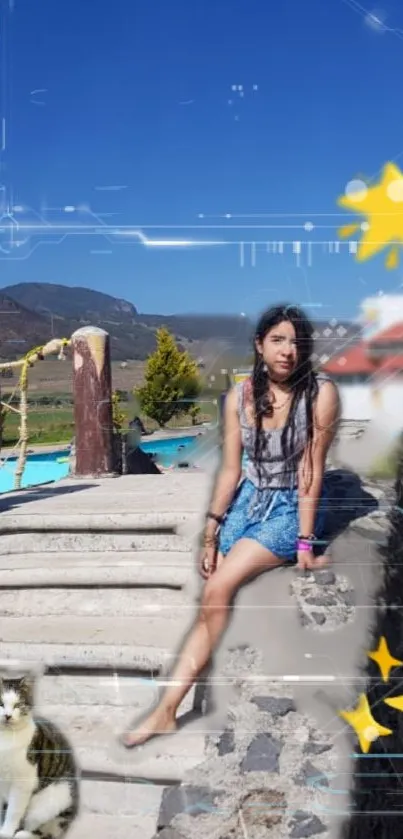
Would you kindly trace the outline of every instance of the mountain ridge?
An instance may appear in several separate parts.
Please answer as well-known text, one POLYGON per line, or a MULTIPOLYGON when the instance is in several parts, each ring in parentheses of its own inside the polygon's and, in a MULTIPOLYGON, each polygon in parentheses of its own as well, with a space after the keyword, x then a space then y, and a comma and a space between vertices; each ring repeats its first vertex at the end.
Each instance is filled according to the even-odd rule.
MULTIPOLYGON (((33 346, 47 341, 52 337, 68 337, 77 329, 85 325, 94 325, 105 329, 110 335, 112 359, 116 361, 143 360, 154 350, 156 343, 156 330, 161 326, 166 326, 172 333, 180 346, 188 350, 196 357, 205 354, 218 357, 228 354, 241 358, 251 353, 254 322, 250 318, 234 314, 175 314, 165 315, 140 313, 132 302, 81 286, 67 286, 49 283, 19 283, 0 288, 0 355, 7 360, 23 354, 33 346), (10 322, 10 311, 14 316, 10 322)), ((340 334, 326 322, 315 321, 316 331, 320 333, 315 350, 319 354, 324 352, 330 356, 359 339, 361 330, 356 324, 346 321, 336 323, 340 334)))

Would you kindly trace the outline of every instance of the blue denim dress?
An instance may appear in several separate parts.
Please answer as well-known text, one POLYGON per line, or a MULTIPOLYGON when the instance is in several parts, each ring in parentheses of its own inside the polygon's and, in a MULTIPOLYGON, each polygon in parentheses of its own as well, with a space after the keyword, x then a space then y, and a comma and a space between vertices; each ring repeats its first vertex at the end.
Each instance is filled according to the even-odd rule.
MULTIPOLYGON (((247 383, 243 382, 237 385, 238 395, 238 412, 241 426, 244 451, 244 477, 227 512, 220 531, 219 550, 225 556, 236 542, 243 538, 253 539, 278 557, 293 562, 296 557, 296 541, 300 531, 299 520, 297 479, 298 461, 305 448, 307 440, 307 423, 305 401, 301 400, 296 410, 294 439, 295 453, 292 463, 285 464, 281 442, 282 428, 264 432, 265 438, 261 466, 261 474, 259 478, 254 458, 255 430, 248 422, 245 412, 245 396, 244 389, 247 383)), ((324 532, 327 502, 326 481, 325 477, 315 523, 315 534, 319 540, 324 532)), ((327 377, 318 375, 318 387, 327 377)))

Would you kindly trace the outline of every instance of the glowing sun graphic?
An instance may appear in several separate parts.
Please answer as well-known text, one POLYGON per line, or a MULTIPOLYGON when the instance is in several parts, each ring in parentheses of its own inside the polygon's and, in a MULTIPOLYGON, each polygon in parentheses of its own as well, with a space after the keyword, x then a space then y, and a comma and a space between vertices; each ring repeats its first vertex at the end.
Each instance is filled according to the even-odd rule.
POLYGON ((387 163, 384 167, 380 181, 373 186, 369 186, 362 180, 354 180, 347 186, 346 193, 338 199, 339 206, 365 217, 365 221, 360 224, 350 224, 339 229, 338 234, 340 238, 344 239, 353 235, 360 229, 363 234, 358 245, 356 257, 358 261, 364 261, 372 257, 384 249, 389 248, 385 261, 386 267, 390 269, 396 268, 399 263, 399 248, 403 246, 403 174, 395 164, 387 163))

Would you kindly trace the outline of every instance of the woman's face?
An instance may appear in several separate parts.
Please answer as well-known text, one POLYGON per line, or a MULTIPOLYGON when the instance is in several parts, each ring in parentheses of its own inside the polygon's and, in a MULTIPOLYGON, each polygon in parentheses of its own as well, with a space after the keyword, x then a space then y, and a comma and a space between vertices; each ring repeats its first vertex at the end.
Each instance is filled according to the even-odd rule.
POLYGON ((288 321, 283 321, 271 329, 266 335, 262 341, 256 341, 257 350, 261 353, 263 360, 267 365, 269 369, 270 377, 279 381, 286 380, 295 369, 298 360, 296 337, 294 326, 288 321))

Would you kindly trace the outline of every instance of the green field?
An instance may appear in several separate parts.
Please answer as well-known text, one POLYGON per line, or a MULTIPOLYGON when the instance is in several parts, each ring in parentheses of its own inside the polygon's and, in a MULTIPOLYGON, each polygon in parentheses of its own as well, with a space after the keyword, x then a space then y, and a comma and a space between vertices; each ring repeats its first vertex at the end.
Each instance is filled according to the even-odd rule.
MULTIPOLYGON (((52 444, 70 442, 74 436, 73 405, 63 404, 58 406, 50 405, 46 408, 33 404, 29 405, 28 418, 29 444, 52 444)), ((17 445, 19 438, 19 428, 20 418, 18 414, 13 411, 7 411, 3 431, 3 447, 17 445)), ((201 412, 198 422, 213 421, 217 419, 217 405, 213 403, 217 397, 215 393, 205 395, 200 403, 201 412)), ((121 409, 125 415, 124 431, 136 413, 134 400, 121 403, 121 409)), ((166 426, 173 429, 192 425, 191 418, 185 414, 174 419, 166 426)), ((147 430, 154 431, 158 429, 158 424, 141 414, 142 420, 147 430)), ((40 399, 40 393, 36 397, 40 399)))

